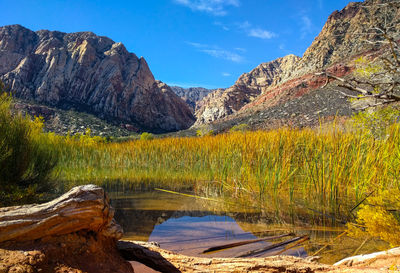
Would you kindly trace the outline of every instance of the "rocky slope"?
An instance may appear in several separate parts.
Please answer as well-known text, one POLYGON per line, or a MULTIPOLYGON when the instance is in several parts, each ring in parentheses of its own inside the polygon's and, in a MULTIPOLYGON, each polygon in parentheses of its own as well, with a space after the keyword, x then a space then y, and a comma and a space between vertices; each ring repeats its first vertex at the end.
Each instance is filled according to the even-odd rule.
MULTIPOLYGON (((335 75, 343 77, 353 72, 354 68, 354 59, 362 55, 367 56, 371 59, 377 58, 380 48, 366 43, 366 39, 375 41, 383 37, 372 33, 365 35, 375 26, 391 28, 399 33, 400 9, 388 8, 382 4, 392 2, 388 0, 365 0, 367 1, 348 4, 343 10, 333 12, 329 17, 321 32, 306 51, 301 59, 292 55, 262 64, 250 72, 242 75, 234 85, 223 92, 217 92, 210 94, 199 103, 200 107, 195 114, 197 118, 195 126, 224 119, 253 114, 257 111, 264 110, 270 107, 283 105, 288 101, 302 96, 325 85, 325 78, 314 76, 315 72, 326 70, 335 75)), ((344 99, 342 103, 347 103, 344 99)), ((342 107, 338 105, 334 107, 342 107)))
POLYGON ((170 86, 173 92, 180 97, 189 105, 193 112, 195 111, 197 102, 201 100, 210 93, 214 91, 214 90, 204 88, 200 87, 183 88, 178 86, 170 86))
POLYGON ((19 25, 0 27, 0 79, 4 81, 16 97, 62 108, 73 108, 93 113, 102 118, 115 120, 132 125, 140 130, 156 132, 176 131, 187 128, 194 122, 194 118, 188 106, 166 85, 155 80, 144 58, 139 58, 134 54, 127 51, 123 44, 117 43, 106 37, 97 36, 91 32, 65 33, 54 31, 42 30, 34 32, 19 25))
POLYGON ((280 81, 280 74, 285 71, 291 68, 299 59, 297 56, 289 55, 288 56, 266 63, 261 64, 250 72, 242 75, 233 86, 227 89, 219 89, 210 94, 198 103, 195 114, 197 118, 196 125, 212 122, 213 121, 225 117, 234 113, 261 94, 263 89, 280 81))

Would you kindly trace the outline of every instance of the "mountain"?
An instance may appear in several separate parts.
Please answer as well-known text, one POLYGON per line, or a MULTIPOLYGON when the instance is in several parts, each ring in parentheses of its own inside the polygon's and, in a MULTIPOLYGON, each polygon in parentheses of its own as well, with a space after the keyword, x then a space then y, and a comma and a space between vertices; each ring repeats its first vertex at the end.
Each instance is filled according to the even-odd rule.
POLYGON ((368 60, 373 61, 383 54, 385 47, 380 47, 366 42, 366 40, 372 41, 383 40, 382 36, 370 31, 374 27, 378 27, 390 29, 400 32, 400 9, 386 7, 390 3, 396 5, 396 1, 388 0, 367 0, 363 2, 349 3, 343 10, 332 12, 322 30, 301 58, 291 55, 269 62, 260 65, 250 72, 242 75, 233 86, 223 91, 216 91, 210 94, 197 104, 202 106, 197 109, 195 114, 197 119, 195 125, 199 126, 203 124, 221 122, 245 122, 250 120, 256 115, 259 122, 264 119, 266 124, 280 119, 293 120, 292 116, 313 116, 309 120, 318 121, 321 116, 338 115, 348 115, 352 113, 349 102, 339 93, 337 87, 327 86, 325 77, 318 76, 314 73, 325 70, 336 76, 345 77, 351 75, 355 68, 354 60, 364 55, 368 60), (326 104, 327 100, 334 104, 326 104), (306 109, 313 112, 307 114, 306 109), (282 113, 278 116, 272 113, 282 113), (261 111, 263 116, 257 115, 261 111))
POLYGON ((198 125, 211 122, 228 116, 240 110, 243 106, 252 101, 261 94, 263 89, 269 86, 274 85, 280 81, 280 75, 285 71, 290 70, 293 65, 299 60, 298 56, 290 55, 270 62, 261 64, 250 72, 242 75, 239 78, 233 86, 225 90, 220 89, 210 94, 198 103, 195 114, 197 118, 195 125, 198 125))
POLYGON ((191 108, 194 112, 196 108, 197 102, 203 99, 205 96, 214 91, 214 90, 204 88, 200 87, 183 88, 178 86, 170 86, 173 92, 183 99, 191 108))
POLYGON ((41 30, 35 32, 18 25, 0 27, 0 78, 10 89, 15 97, 40 103, 64 109, 77 109, 81 111, 92 113, 101 118, 115 121, 128 125, 138 131, 164 132, 181 130, 190 127, 194 121, 194 117, 190 109, 167 85, 155 80, 144 58, 128 52, 122 43, 117 43, 106 37, 98 36, 90 32, 66 33, 55 31, 41 30))

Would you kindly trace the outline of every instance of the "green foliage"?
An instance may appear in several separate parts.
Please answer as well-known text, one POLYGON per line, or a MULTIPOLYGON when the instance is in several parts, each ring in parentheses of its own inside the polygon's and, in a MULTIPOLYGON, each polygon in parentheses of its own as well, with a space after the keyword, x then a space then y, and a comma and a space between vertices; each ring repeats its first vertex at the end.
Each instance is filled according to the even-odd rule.
POLYGON ((141 140, 150 140, 154 139, 154 135, 152 133, 144 132, 143 132, 140 137, 141 140))
POLYGON ((359 57, 355 62, 356 66, 356 73, 360 76, 365 78, 369 78, 376 74, 377 73, 382 71, 383 70, 381 66, 374 64, 373 64, 363 57, 359 57))
POLYGON ((202 127, 204 128, 201 128, 197 130, 196 131, 196 136, 200 137, 205 136, 211 136, 215 135, 215 134, 214 130, 211 129, 207 127, 202 127))
POLYGON ((240 131, 241 132, 248 131, 250 127, 249 126, 248 124, 240 124, 233 126, 230 130, 230 132, 236 132, 240 131))
POLYGON ((11 97, 5 93, 0 94, 0 205, 29 202, 35 201, 39 197, 41 193, 48 191, 52 188, 51 181, 51 173, 57 162, 57 152, 52 149, 48 139, 42 132, 43 124, 41 119, 37 118, 33 121, 28 117, 24 117, 18 114, 12 114, 10 109, 11 101, 11 97))
POLYGON ((362 111, 354 115, 352 119, 355 128, 359 130, 367 133, 374 138, 381 139, 387 136, 387 131, 392 124, 399 122, 400 116, 400 110, 396 108, 392 107, 387 107, 371 111, 373 110, 367 111, 362 111))

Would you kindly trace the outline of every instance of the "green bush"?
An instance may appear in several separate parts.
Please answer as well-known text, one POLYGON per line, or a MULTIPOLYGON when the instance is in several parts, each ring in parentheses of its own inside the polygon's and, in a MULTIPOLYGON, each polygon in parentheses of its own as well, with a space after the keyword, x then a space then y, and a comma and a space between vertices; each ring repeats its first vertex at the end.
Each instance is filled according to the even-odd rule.
POLYGON ((203 127, 197 130, 196 131, 196 136, 200 137, 205 136, 212 136, 216 134, 210 127, 203 127))
POLYGON ((389 106, 389 107, 366 111, 362 111, 354 115, 352 119, 353 123, 357 129, 366 132, 371 136, 378 139, 382 139, 386 137, 388 128, 393 124, 399 122, 400 118, 400 110, 394 107, 389 106))
POLYGON ((52 149, 48 138, 42 132, 43 125, 42 120, 38 118, 33 121, 28 117, 17 114, 12 114, 10 109, 11 103, 11 97, 2 91, 2 85, 0 85, 0 205, 6 205, 37 201, 42 195, 42 193, 50 191, 53 187, 51 181, 51 174, 53 169, 57 163, 57 153, 52 149))
POLYGON ((250 128, 248 124, 237 124, 239 125, 234 125, 230 130, 230 132, 236 132, 240 131, 241 132, 248 131, 250 128))
POLYGON ((141 140, 149 140, 154 139, 154 135, 152 133, 144 132, 143 132, 140 137, 141 140))

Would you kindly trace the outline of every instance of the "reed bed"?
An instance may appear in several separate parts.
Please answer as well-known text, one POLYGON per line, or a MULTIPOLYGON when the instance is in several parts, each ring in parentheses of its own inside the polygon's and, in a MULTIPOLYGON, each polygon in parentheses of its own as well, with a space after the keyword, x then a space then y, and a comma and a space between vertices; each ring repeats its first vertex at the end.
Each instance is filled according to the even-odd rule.
POLYGON ((116 184, 125 187, 136 187, 143 185, 162 187, 170 189, 191 189, 200 194, 216 194, 233 198, 249 204, 262 206, 266 204, 285 202, 290 205, 299 205, 310 208, 318 208, 318 212, 340 215, 347 212, 370 192, 399 187, 400 168, 400 125, 393 125, 388 130, 387 136, 383 139, 377 139, 361 131, 347 133, 336 130, 324 133, 309 129, 304 130, 284 128, 271 131, 236 132, 212 136, 185 138, 170 138, 146 140, 138 140, 122 143, 107 143, 85 136, 80 138, 51 136, 54 147, 61 154, 56 171, 60 180, 70 186, 83 183, 116 184))

